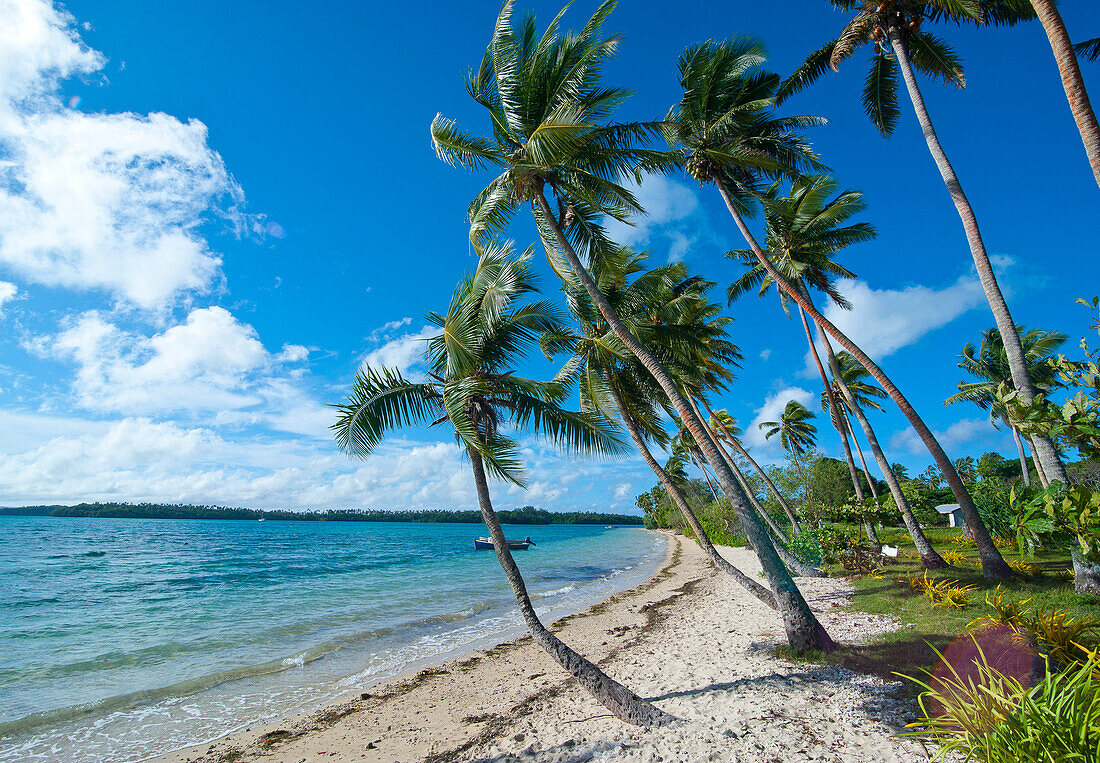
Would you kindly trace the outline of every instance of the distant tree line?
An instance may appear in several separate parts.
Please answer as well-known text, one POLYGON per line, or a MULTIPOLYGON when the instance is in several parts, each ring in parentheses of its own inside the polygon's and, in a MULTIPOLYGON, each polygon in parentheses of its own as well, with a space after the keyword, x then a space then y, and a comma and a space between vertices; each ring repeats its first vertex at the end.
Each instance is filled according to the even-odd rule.
MULTIPOLYGON (((284 510, 265 510, 181 504, 98 502, 73 505, 48 505, 17 507, 0 507, 0 515, 105 518, 178 519, 319 521, 372 522, 468 523, 482 524, 482 516, 478 510, 448 510, 434 509, 393 511, 349 509, 299 512, 284 510)), ((641 525, 644 518, 637 516, 592 512, 553 512, 528 505, 521 508, 497 512, 501 521, 510 524, 550 525, 555 524, 596 524, 641 525)))

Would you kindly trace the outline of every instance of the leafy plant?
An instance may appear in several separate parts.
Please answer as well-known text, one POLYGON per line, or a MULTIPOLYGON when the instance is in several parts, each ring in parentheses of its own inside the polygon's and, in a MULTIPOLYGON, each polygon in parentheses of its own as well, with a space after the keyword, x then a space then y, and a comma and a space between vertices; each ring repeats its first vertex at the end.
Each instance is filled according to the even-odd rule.
POLYGON ((959 550, 949 550, 941 553, 941 557, 951 566, 960 566, 967 562, 969 558, 968 555, 959 550))
POLYGON ((937 651, 950 674, 938 677, 927 671, 928 681, 902 676, 924 688, 919 699, 922 716, 908 727, 918 729, 908 734, 940 744, 937 760, 954 753, 990 763, 1052 763, 1056 761, 1094 761, 1100 746, 1100 658, 1095 650, 1088 652, 1086 660, 1060 672, 1051 672, 1049 658, 1043 680, 1032 688, 990 666, 975 638, 978 655, 974 662, 978 676, 965 678, 937 651))
POLYGON ((796 558, 805 563, 815 566, 820 566, 824 560, 824 552, 819 530, 808 525, 803 525, 799 532, 795 533, 791 539, 789 548, 796 558))
POLYGON ((976 546, 974 538, 964 533, 960 533, 952 539, 952 543, 959 548, 972 548, 976 546))
POLYGON ((1009 566, 1015 571, 1020 574, 1031 577, 1040 577, 1044 574, 1041 565, 1026 562, 1022 560, 1013 559, 1008 561, 1009 566))
POLYGON ((1083 661, 1100 646, 1100 621, 1090 616, 1072 618, 1067 612, 1044 605, 1033 611, 1026 606, 1032 599, 1018 600, 1006 599, 999 585, 996 590, 986 595, 986 602, 995 612, 974 621, 968 627, 972 629, 980 623, 1004 624, 1033 641, 1054 663, 1063 665, 1083 661))

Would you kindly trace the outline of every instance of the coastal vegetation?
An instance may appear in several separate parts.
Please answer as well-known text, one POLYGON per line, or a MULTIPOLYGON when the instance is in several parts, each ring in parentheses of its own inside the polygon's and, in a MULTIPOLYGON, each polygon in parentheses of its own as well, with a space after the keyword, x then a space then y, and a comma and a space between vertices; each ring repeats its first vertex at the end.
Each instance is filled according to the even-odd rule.
MULTIPOLYGON (((15 507, 0 507, 0 516, 32 516, 110 518, 237 520, 260 520, 354 522, 479 523, 483 520, 477 510, 448 510, 438 509, 392 510, 336 509, 321 511, 268 510, 180 504, 132 503, 104 502, 69 505, 50 505, 15 507)), ((497 514, 503 524, 545 525, 570 524, 597 525, 640 525, 644 522, 640 516, 586 511, 550 511, 529 506, 500 510, 497 514)))
MULTIPOLYGON (((603 1, 578 32, 562 31, 564 9, 539 33, 533 15, 516 22, 510 0, 501 8, 482 59, 464 81, 492 131, 478 135, 439 113, 429 128, 436 155, 452 167, 493 176, 467 205, 470 247, 480 256, 477 270, 462 281, 446 314, 428 317, 442 332, 424 344, 431 370, 426 381, 407 380, 397 369, 365 367, 333 428, 342 449, 364 458, 393 427, 448 424, 471 463, 484 520, 533 637, 615 715, 639 725, 661 725, 670 718, 551 636, 534 613, 491 504, 487 477, 522 485, 522 452, 511 431, 547 437, 565 449, 609 456, 625 452, 624 430, 659 483, 635 500, 649 527, 681 531, 697 540, 711 564, 781 613, 791 657, 869 664, 877 650, 912 672, 940 660, 922 687, 919 733, 950 748, 1000 760, 1016 729, 1030 740, 1026 760, 1045 760, 1077 749, 1046 746, 1035 730, 1066 726, 1028 724, 1058 704, 1074 720, 1099 701, 1094 676, 1097 628, 1085 613, 1100 590, 1100 394, 1100 354, 1083 345, 1084 361, 1054 355, 1066 336, 1016 324, 985 247, 977 216, 932 122, 917 75, 964 87, 963 60, 930 29, 941 22, 985 28, 1043 19, 1091 159, 1086 113, 1051 4, 1013 0, 827 0, 850 17, 841 31, 787 77, 768 70, 765 42, 746 34, 688 45, 677 62, 680 90, 664 117, 622 122, 614 114, 631 94, 603 78, 620 40, 601 32, 616 3, 603 1), (994 325, 959 355, 958 366, 970 376, 945 403, 975 402, 1016 437, 1017 456, 952 457, 893 379, 822 308, 849 309, 837 281, 856 277, 843 259, 875 238, 862 192, 844 189, 807 137, 823 117, 782 112, 783 104, 862 49, 871 57, 862 105, 881 135, 892 135, 900 118, 899 77, 960 222, 994 325), (721 282, 729 300, 774 291, 787 315, 794 304, 818 377, 824 426, 801 400, 784 401, 779 419, 758 424, 786 452, 786 465, 763 466, 749 451, 737 421, 712 401, 734 385, 743 357, 730 335, 731 318, 707 296, 721 282), (716 192, 747 247, 727 253, 736 266, 713 274, 693 273, 679 261, 660 266, 609 235, 608 221, 630 224, 646 214, 632 188, 656 173, 679 173, 716 192), (794 577, 826 574, 850 577, 857 586, 856 606, 914 613, 923 646, 909 641, 896 649, 834 643, 806 602, 794 577), (1043 660, 1037 675, 1010 680, 981 653, 960 658, 936 651, 944 638, 973 637, 1002 626, 1043 660), (935 465, 915 477, 889 459, 868 415, 889 404, 906 418, 935 465), (567 309, 550 297, 521 308, 518 298, 535 294, 529 251, 517 258, 501 239, 526 209, 567 309), (513 364, 536 345, 549 360, 565 360, 548 383, 518 377, 513 364), (714 542, 750 547, 761 564, 763 585, 723 559, 714 542), (978 726, 963 722, 988 695, 1001 702, 978 726), (835 434, 845 460, 826 458, 816 449, 835 434), (860 434, 882 476, 870 473, 860 434), (575 390, 578 411, 562 407, 575 390), (762 232, 749 222, 762 211, 762 232)), ((1096 744, 1094 723, 1080 742, 1096 744)))

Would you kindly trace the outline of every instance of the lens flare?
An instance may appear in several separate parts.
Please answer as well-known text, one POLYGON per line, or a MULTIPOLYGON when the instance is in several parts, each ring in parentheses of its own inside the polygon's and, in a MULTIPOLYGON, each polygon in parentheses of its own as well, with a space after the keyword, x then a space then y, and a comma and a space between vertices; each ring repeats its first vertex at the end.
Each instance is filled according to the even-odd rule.
POLYGON ((68 105, 70 109, 76 109, 79 105, 81 101, 81 96, 75 95, 69 98, 68 105))

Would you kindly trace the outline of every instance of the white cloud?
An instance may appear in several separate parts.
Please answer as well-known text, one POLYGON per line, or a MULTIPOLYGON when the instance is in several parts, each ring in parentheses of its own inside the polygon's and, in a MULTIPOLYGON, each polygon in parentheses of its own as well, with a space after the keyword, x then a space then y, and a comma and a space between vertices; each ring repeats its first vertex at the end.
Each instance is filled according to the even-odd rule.
MULTIPOLYGON (((945 288, 937 289, 921 285, 913 285, 898 289, 875 289, 862 281, 850 280, 839 283, 840 292, 852 303, 852 310, 844 310, 830 302, 825 306, 824 315, 873 359, 881 359, 919 340, 927 334, 951 322, 963 314, 986 303, 984 290, 972 271, 945 288)), ((817 370, 807 349, 803 374, 807 376, 817 376, 817 370)), ((995 258, 995 264, 1003 268, 1011 263, 1011 258, 1000 256, 995 258)))
POLYGON ((90 410, 145 415, 182 411, 212 411, 242 408, 259 402, 259 398, 249 388, 250 374, 272 361, 252 327, 238 322, 228 311, 219 307, 192 310, 185 322, 151 337, 129 333, 108 322, 97 312, 87 312, 53 340, 52 347, 57 356, 75 361, 78 367, 74 390, 82 405, 90 410))
POLYGON ((787 387, 768 395, 763 405, 755 410, 755 415, 750 424, 744 430, 744 443, 747 448, 756 448, 774 453, 780 453, 781 449, 777 437, 766 441, 764 431, 759 428, 759 424, 766 421, 777 421, 788 402, 794 400, 810 408, 815 398, 814 394, 800 387, 787 387))
POLYGON ((766 348, 759 353, 759 357, 766 362, 770 357, 772 351, 770 348, 766 348))
POLYGON ((72 390, 81 407, 99 414, 119 413, 134 416, 190 416, 213 426, 257 425, 324 439, 332 437, 327 427, 333 422, 333 412, 314 399, 299 383, 300 370, 287 371, 286 365, 308 359, 308 348, 288 344, 278 355, 266 351, 252 326, 240 322, 222 307, 192 309, 185 322, 150 336, 124 330, 94 310, 83 314, 56 336, 40 338, 28 347, 39 354, 71 361, 77 366, 72 390))
POLYGON ((611 238, 617 242, 626 245, 657 248, 656 257, 666 252, 669 262, 680 260, 702 239, 711 241, 713 236, 703 217, 697 196, 694 190, 663 175, 645 175, 640 186, 630 178, 623 181, 624 187, 633 192, 647 214, 632 219, 633 226, 609 219, 606 227, 611 238))
POLYGON ((101 290, 145 309, 163 306, 187 291, 206 291, 220 276, 221 258, 209 248, 197 228, 216 216, 239 228, 247 223, 238 208, 243 194, 228 173, 220 156, 207 145, 207 126, 196 120, 184 122, 165 114, 88 114, 64 107, 58 89, 61 81, 71 76, 96 72, 105 60, 80 41, 72 18, 42 0, 4 0, 0 5, 0 48, 6 52, 0 67, 0 139, 0 217, 6 221, 0 236, 0 263, 28 282, 75 289, 101 290))
POLYGON ((408 324, 409 319, 386 323, 381 329, 376 329, 371 335, 375 342, 387 338, 381 345, 370 351, 363 358, 363 364, 376 368, 397 368, 414 380, 423 379, 424 353, 426 349, 425 340, 439 333, 439 328, 427 324, 417 331, 405 333, 399 336, 391 336, 395 330, 408 324))
POLYGON ((18 290, 15 284, 5 281, 0 281, 0 316, 3 315, 3 304, 12 300, 18 292, 18 290))
POLYGON ((614 486, 613 500, 622 500, 631 496, 631 483, 624 482, 614 486))
MULTIPOLYGON (((944 430, 933 430, 933 434, 946 452, 951 453, 977 442, 988 448, 1005 448, 1011 443, 1009 434, 1002 430, 998 430, 989 422, 988 418, 971 418, 955 421, 944 430)), ((904 450, 913 456, 928 456, 928 451, 915 431, 910 426, 891 435, 890 448, 904 450)))

